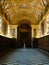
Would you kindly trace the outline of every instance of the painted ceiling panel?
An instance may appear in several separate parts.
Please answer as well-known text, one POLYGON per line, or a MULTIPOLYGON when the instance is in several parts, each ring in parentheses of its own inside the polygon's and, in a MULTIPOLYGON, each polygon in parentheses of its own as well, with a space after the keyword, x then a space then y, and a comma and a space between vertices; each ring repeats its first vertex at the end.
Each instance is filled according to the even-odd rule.
POLYGON ((29 20, 31 22, 31 24, 38 24, 41 19, 41 16, 43 16, 44 13, 45 11, 46 6, 48 5, 49 2, 48 0, 0 0, 0 5, 1 5, 1 11, 4 16, 7 18, 8 21, 9 21, 10 24, 18 24, 19 21, 23 19, 26 19, 29 20), (6 16, 5 16, 6 13, 6 16), (7 16, 7 17, 6 17, 7 16))

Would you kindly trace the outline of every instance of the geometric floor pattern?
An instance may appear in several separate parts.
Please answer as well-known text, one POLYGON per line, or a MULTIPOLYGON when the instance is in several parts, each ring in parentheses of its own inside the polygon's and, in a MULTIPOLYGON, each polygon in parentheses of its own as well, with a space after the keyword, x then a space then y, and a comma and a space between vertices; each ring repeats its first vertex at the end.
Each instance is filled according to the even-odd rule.
POLYGON ((49 56, 46 54, 45 54, 38 49, 30 48, 23 48, 19 49, 12 49, 11 51, 11 49, 7 51, 4 51, 0 53, 1 54, 0 57, 0 65, 49 65, 49 56))

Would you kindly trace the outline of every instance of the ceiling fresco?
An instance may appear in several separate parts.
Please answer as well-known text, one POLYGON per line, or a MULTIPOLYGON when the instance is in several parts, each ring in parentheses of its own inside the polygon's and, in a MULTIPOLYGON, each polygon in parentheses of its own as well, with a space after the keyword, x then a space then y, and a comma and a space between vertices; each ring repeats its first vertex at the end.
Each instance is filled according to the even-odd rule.
POLYGON ((0 0, 0 8, 1 12, 9 22, 11 24, 15 24, 13 25, 18 24, 18 22, 24 19, 25 20, 31 21, 29 22, 32 24, 38 24, 39 22, 45 14, 48 8, 49 4, 49 0, 0 0))

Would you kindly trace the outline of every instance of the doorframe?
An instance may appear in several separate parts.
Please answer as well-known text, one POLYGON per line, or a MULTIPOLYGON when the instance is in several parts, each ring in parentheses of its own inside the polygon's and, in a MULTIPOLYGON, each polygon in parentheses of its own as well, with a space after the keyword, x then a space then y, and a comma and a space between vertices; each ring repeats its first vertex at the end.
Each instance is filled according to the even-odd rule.
POLYGON ((18 25, 17 30, 17 38, 18 42, 22 42, 20 40, 20 35, 19 37, 20 31, 19 29, 22 24, 26 24, 29 25, 30 31, 30 35, 29 33, 30 37, 30 42, 29 42, 31 45, 31 25, 27 22, 22 22, 18 25))

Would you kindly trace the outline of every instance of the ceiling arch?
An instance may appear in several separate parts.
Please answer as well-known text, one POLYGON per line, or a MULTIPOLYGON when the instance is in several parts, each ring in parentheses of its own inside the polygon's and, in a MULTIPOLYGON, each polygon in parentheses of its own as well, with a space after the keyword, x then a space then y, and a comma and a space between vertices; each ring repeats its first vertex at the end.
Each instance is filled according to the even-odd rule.
POLYGON ((30 25, 31 25, 31 22, 30 21, 26 19, 23 19, 19 21, 18 24, 18 25, 25 24, 23 23, 30 25))
POLYGON ((32 25, 33 24, 38 24, 42 17, 44 16, 46 7, 49 3, 49 1, 47 0, 0 0, 0 4, 1 8, 0 7, 1 11, 1 12, 9 22, 11 24, 18 24, 19 21, 23 19, 26 19, 30 21, 32 25))

